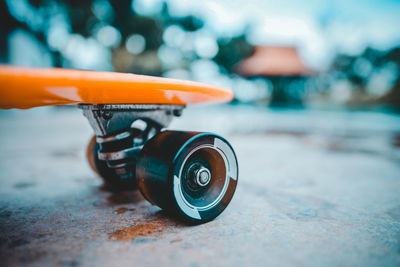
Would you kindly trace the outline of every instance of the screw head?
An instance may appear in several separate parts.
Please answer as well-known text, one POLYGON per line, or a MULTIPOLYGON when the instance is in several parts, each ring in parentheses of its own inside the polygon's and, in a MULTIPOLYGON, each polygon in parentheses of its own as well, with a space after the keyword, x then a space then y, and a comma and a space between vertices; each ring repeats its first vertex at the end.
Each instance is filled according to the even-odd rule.
POLYGON ((195 176, 195 183, 200 186, 206 186, 211 180, 211 174, 209 170, 208 169, 204 167, 201 167, 196 171, 195 176))
POLYGON ((103 110, 101 111, 100 112, 101 116, 106 120, 108 120, 112 118, 113 114, 111 111, 107 111, 103 110))
POLYGON ((183 110, 181 109, 177 109, 173 110, 173 115, 177 117, 180 117, 182 114, 183 110))

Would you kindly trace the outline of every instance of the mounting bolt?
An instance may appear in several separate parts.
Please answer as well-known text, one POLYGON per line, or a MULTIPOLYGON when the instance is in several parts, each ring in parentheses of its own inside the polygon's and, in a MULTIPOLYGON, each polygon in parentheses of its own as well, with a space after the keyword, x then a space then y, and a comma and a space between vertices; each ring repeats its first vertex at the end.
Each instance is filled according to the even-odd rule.
POLYGON ((102 117, 106 120, 107 120, 111 119, 113 115, 111 111, 107 111, 101 110, 100 113, 102 117))
POLYGON ((173 110, 173 115, 177 117, 180 117, 182 114, 183 110, 181 109, 177 109, 173 110))
POLYGON ((206 168, 204 167, 200 167, 195 173, 195 180, 194 182, 199 186, 205 186, 209 183, 211 179, 211 175, 210 171, 206 168))

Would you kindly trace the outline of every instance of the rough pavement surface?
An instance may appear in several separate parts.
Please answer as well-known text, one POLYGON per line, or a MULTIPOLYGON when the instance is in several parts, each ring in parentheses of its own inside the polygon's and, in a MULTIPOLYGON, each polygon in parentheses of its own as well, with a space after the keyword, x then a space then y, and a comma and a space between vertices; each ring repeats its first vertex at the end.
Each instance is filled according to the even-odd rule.
POLYGON ((110 193, 103 188, 101 182, 89 168, 83 152, 93 132, 77 108, 41 108, 24 111, 0 111, 0 265, 120 266, 124 264, 132 266, 168 265, 173 266, 243 266, 247 265, 282 266, 400 266, 400 117, 372 112, 269 111, 259 108, 225 106, 188 109, 184 112, 183 117, 174 121, 172 128, 192 130, 213 131, 225 136, 232 144, 238 155, 240 172, 238 188, 234 198, 224 213, 214 221, 198 226, 186 226, 145 201, 138 192, 110 193))

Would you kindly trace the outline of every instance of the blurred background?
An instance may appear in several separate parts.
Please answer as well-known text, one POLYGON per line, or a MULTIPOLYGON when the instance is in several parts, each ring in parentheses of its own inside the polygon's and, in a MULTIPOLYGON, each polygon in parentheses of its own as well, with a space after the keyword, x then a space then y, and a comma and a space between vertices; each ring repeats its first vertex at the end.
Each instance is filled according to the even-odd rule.
POLYGON ((0 63, 22 66, 71 68, 136 73, 198 81, 231 88, 236 96, 230 104, 188 107, 181 118, 174 120, 169 128, 215 132, 227 138, 237 153, 240 171, 238 187, 232 202, 220 217, 204 225, 186 227, 133 193, 126 194, 103 191, 101 182, 85 162, 85 147, 94 133, 78 108, 44 107, 27 110, 0 110, 0 265, 24 266, 28 263, 47 266, 108 266, 118 264, 145 266, 257 266, 261 264, 274 266, 400 266, 400 1, 396 0, 279 0, 43 0, 2 0, 0 4, 0 63))
POLYGON ((9 0, 0 2, 1 21, 0 62, 21 66, 56 67, 127 72, 193 80, 219 85, 233 89, 235 93, 235 103, 287 108, 374 109, 397 112, 400 105, 400 29, 399 24, 400 4, 397 0, 337 1, 299 1, 223 0, 218 1, 148 0, 90 0, 86 1, 72 0, 9 0))

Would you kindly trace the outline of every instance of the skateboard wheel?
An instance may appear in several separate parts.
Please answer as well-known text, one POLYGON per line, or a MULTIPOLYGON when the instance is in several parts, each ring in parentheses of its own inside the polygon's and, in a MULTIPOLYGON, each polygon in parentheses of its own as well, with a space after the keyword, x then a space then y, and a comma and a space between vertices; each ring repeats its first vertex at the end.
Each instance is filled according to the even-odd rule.
POLYGON ((228 205, 234 194, 238 179, 238 166, 236 156, 230 144, 223 137, 210 133, 171 131, 162 131, 147 142, 139 155, 136 167, 136 176, 139 189, 146 199, 164 209, 172 212, 189 222, 198 223, 209 221, 218 216, 228 205))
POLYGON ((88 147, 87 145, 86 155, 89 165, 93 171, 99 175, 103 180, 108 187, 113 191, 131 190, 137 188, 136 184, 136 180, 132 177, 124 177, 117 173, 118 170, 109 166, 108 166, 107 162, 98 158, 98 153, 101 149, 99 144, 96 141, 96 136, 93 136, 89 142, 88 147))

